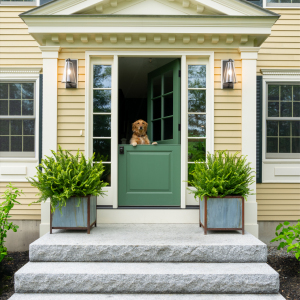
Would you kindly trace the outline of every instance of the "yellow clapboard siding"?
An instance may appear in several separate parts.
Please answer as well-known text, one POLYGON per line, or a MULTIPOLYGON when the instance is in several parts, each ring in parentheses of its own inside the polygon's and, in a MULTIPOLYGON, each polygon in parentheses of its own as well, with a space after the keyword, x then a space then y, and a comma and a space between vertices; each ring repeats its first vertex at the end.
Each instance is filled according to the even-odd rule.
POLYGON ((78 149, 81 152, 85 151, 84 150, 84 146, 85 148, 84 144, 68 144, 62 143, 59 145, 63 148, 61 149, 72 150, 76 152, 78 149))
POLYGON ((242 111, 240 110, 232 110, 222 109, 224 110, 219 109, 215 109, 214 112, 214 116, 216 117, 220 117, 224 116, 229 117, 238 117, 242 115, 242 111))
MULTIPOLYGON (((83 74, 78 74, 78 81, 81 82, 85 82, 85 75, 83 74)), ((59 74, 58 77, 58 82, 61 83, 63 76, 63 74, 59 74)))
MULTIPOLYGON (((64 129, 59 129, 58 132, 58 136, 61 137, 74 137, 72 136, 76 137, 80 136, 80 130, 75 130, 77 129, 72 130, 64 129)), ((85 132, 83 129, 82 132, 83 136, 85 136, 85 132)))
POLYGON ((84 130, 85 128, 85 124, 84 122, 78 123, 79 122, 73 123, 69 122, 71 123, 66 122, 64 123, 58 122, 58 130, 64 129, 69 130, 69 129, 80 130, 84 130))
POLYGON ((294 183, 287 184, 283 183, 264 183, 256 185, 257 189, 256 194, 258 206, 258 221, 269 221, 288 220, 295 221, 300 218, 300 184, 294 183))
POLYGON ((241 138, 237 137, 215 137, 214 142, 215 140, 215 144, 241 144, 242 140, 241 138))
POLYGON ((232 124, 232 123, 227 124, 225 123, 215 123, 214 128, 216 130, 221 130, 219 131, 225 130, 223 131, 227 130, 226 131, 228 130, 241 131, 241 123, 232 124))
POLYGON ((228 103, 224 102, 220 103, 216 103, 216 100, 214 106, 215 110, 223 109, 226 110, 241 110, 242 107, 241 103, 228 103))
POLYGON ((240 105, 241 101, 241 97, 239 96, 220 95, 215 95, 215 106, 217 102, 218 103, 225 103, 223 102, 230 103, 239 103, 240 105))
POLYGON ((84 110, 85 108, 85 104, 84 102, 68 103, 62 102, 58 102, 58 108, 59 110, 66 109, 77 109, 84 110))
POLYGON ((215 150, 226 150, 235 151, 233 152, 237 151, 241 151, 241 144, 215 144, 217 143, 214 144, 215 150))
POLYGON ((241 137, 241 131, 238 130, 234 131, 233 130, 229 131, 230 130, 224 131, 226 130, 222 131, 215 130, 214 133, 214 137, 217 138, 232 138, 241 137))
MULTIPOLYGON (((10 213, 11 217, 11 220, 17 219, 22 220, 20 219, 29 220, 41 220, 41 208, 40 204, 33 204, 30 206, 27 205, 37 200, 38 196, 35 195, 40 191, 34 187, 31 186, 29 182, 15 182, 11 184, 21 190, 22 190, 24 194, 17 198, 17 201, 21 203, 21 205, 17 205, 12 209, 10 213)), ((0 182, 0 195, 2 195, 7 188, 8 182, 0 182)))
POLYGON ((70 103, 68 102, 77 103, 85 103, 85 99, 84 95, 72 95, 72 97, 69 97, 69 95, 65 95, 63 96, 58 96, 58 103, 70 103))
POLYGON ((58 140, 58 144, 84 144, 85 142, 85 137, 83 136, 78 136, 76 137, 58 137, 57 142, 58 140))
POLYGON ((58 89, 58 96, 84 96, 85 94, 85 89, 69 89, 61 88, 63 89, 58 89))
POLYGON ((71 106, 70 109, 59 109, 58 112, 58 116, 85 116, 85 111, 81 109, 77 110, 79 109, 71 109, 71 106))
POLYGON ((215 125, 217 123, 221 124, 225 124, 230 123, 228 124, 232 123, 231 124, 237 123, 235 124, 241 124, 242 120, 241 117, 218 117, 218 116, 214 118, 215 125))

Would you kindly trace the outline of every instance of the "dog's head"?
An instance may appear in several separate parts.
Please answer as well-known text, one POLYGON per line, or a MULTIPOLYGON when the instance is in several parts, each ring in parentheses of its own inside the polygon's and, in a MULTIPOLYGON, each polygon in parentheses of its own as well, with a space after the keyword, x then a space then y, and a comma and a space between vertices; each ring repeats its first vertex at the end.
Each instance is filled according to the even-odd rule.
POLYGON ((140 120, 135 121, 132 125, 132 131, 138 135, 145 135, 147 131, 148 123, 143 120, 140 119, 140 120))

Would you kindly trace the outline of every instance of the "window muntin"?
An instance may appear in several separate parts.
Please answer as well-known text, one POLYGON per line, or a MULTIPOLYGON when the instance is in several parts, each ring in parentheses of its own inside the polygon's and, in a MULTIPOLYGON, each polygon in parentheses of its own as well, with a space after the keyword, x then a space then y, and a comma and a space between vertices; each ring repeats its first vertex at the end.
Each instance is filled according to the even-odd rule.
POLYGON ((94 163, 102 161, 105 168, 105 170, 102 176, 102 180, 109 183, 109 187, 111 184, 111 91, 111 75, 112 65, 93 65, 93 85, 92 89, 93 97, 93 153, 95 154, 94 163))
POLYGON ((188 172, 189 180, 192 179, 190 174, 194 169, 195 161, 200 160, 205 160, 206 154, 206 107, 207 109, 206 100, 207 89, 206 80, 206 65, 188 65, 188 133, 188 172))
POLYGON ((296 7, 300 6, 300 0, 266 0, 266 4, 267 6, 276 7, 288 7, 292 6, 296 7))
POLYGON ((35 133, 36 129, 35 120, 35 83, 31 82, 1 82, 0 85, 0 157, 35 157, 35 133))
POLYGON ((266 158, 300 158, 300 85, 287 83, 283 84, 269 83, 267 86, 267 97, 266 130, 266 158))

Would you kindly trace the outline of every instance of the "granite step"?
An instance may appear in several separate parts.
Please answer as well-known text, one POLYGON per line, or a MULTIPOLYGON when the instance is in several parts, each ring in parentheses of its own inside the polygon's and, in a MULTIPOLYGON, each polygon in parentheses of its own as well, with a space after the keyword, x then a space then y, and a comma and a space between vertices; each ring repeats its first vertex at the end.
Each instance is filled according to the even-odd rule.
POLYGON ((171 263, 138 263, 74 262, 49 262, 45 263, 35 262, 29 262, 15 274, 15 292, 20 293, 71 293, 85 293, 144 294, 166 293, 177 294, 195 294, 202 293, 226 294, 230 293, 239 294, 277 294, 279 290, 279 274, 265 263, 171 263))
POLYGON ((48 233, 30 245, 30 261, 33 262, 203 262, 208 263, 220 262, 224 263, 229 262, 239 263, 246 262, 267 262, 267 246, 256 238, 247 232, 243 236, 239 231, 225 232, 211 232, 207 235, 204 235, 203 229, 196 224, 99 224, 99 227, 92 229, 89 235, 84 232, 74 232, 59 230, 54 230, 52 236, 48 233))
POLYGON ((9 300, 69 300, 67 299, 74 300, 121 300, 119 299, 126 300, 283 300, 285 299, 282 295, 278 294, 261 295, 255 294, 256 295, 244 294, 229 294, 225 295, 219 294, 201 294, 197 295, 193 294, 176 295, 158 294, 151 295, 147 294, 130 295, 120 294, 19 294, 15 293, 9 300))

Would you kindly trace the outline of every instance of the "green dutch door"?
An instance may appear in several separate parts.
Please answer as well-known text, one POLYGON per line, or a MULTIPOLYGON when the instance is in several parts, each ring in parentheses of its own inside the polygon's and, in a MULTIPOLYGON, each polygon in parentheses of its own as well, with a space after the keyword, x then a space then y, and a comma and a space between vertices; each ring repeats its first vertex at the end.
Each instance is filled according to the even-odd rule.
POLYGON ((138 145, 134 147, 131 145, 119 145, 119 147, 124 147, 124 155, 119 152, 118 173, 118 202, 119 206, 180 206, 180 114, 180 60, 178 59, 148 74, 148 89, 147 108, 148 136, 151 143, 155 141, 159 145, 138 145))

